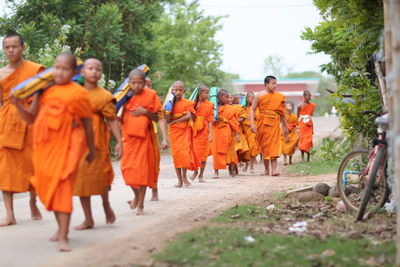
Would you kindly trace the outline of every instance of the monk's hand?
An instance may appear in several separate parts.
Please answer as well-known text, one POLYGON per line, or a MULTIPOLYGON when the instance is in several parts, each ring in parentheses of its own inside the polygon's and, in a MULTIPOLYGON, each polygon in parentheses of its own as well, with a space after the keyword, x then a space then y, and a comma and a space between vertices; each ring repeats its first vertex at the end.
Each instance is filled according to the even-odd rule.
POLYGON ((287 143, 291 142, 290 141, 287 134, 285 135, 284 136, 285 142, 287 143))
POLYGON ((256 128, 254 124, 251 124, 250 128, 253 133, 256 133, 256 128))
POLYGON ((213 138, 211 132, 208 137, 209 142, 213 142, 212 141, 213 138))
POLYGON ((96 154, 95 150, 90 149, 88 155, 86 157, 86 161, 89 163, 93 162, 93 161, 95 158, 96 154))
POLYGON ((138 107, 134 110, 131 110, 130 113, 130 115, 135 117, 143 115, 146 115, 147 111, 148 113, 147 109, 146 109, 139 105, 136 106, 138 107))
POLYGON ((167 150, 169 148, 168 141, 165 139, 163 139, 163 140, 160 147, 161 147, 162 150, 167 150))
POLYGON ((236 141, 236 142, 240 142, 241 139, 240 138, 239 134, 236 133, 235 137, 236 141))
POLYGON ((118 141, 114 148, 114 155, 118 161, 121 157, 122 155, 122 144, 119 142, 118 141))

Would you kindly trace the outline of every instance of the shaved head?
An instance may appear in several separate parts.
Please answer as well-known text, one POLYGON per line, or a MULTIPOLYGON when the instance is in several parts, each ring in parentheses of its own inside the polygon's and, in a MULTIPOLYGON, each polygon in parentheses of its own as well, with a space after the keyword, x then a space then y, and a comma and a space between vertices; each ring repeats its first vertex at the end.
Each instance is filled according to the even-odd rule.
POLYGON ((103 67, 102 62, 99 60, 95 58, 88 58, 88 59, 84 61, 83 66, 84 67, 90 64, 98 64, 101 68, 102 69, 103 67))
POLYGON ((205 85, 202 85, 198 86, 198 92, 200 93, 204 90, 209 90, 209 88, 205 85))
POLYGON ((183 82, 178 80, 179 81, 176 81, 173 83, 172 88, 175 88, 176 86, 180 86, 184 88, 185 88, 185 86, 183 82))
POLYGON ((77 65, 77 61, 75 56, 72 53, 68 52, 63 52, 61 53, 57 56, 56 61, 59 59, 66 59, 70 62, 71 66, 71 67, 75 69, 77 65))
POLYGON ((133 69, 129 74, 129 78, 134 77, 139 77, 143 79, 144 80, 146 80, 146 76, 145 72, 139 69, 133 69))
POLYGON ((306 90, 303 92, 303 96, 310 95, 311 95, 310 91, 306 90))

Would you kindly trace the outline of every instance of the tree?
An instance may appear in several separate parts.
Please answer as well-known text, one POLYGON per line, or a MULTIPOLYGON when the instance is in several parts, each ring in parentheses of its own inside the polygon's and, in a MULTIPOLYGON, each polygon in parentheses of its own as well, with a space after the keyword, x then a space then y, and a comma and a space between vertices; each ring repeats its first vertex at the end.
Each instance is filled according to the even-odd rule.
POLYGON ((284 61, 283 57, 282 57, 278 55, 268 55, 264 60, 264 69, 265 73, 279 77, 282 77, 286 75, 291 72, 292 68, 292 67, 287 66, 287 65, 284 61))

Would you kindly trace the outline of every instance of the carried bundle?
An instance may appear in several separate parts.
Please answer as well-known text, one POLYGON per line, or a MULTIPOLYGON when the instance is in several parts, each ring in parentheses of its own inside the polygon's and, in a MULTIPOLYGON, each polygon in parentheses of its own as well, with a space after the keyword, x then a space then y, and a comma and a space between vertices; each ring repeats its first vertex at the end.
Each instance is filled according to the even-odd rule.
POLYGON ((217 87, 214 87, 210 88, 210 103, 211 101, 214 105, 214 121, 217 122, 218 120, 218 107, 219 109, 218 102, 218 96, 219 88, 217 87))
POLYGON ((239 101, 240 102, 238 103, 244 107, 248 106, 247 105, 247 93, 243 92, 242 91, 241 96, 239 101))
POLYGON ((168 116, 171 113, 175 103, 176 102, 176 98, 173 92, 172 93, 173 87, 170 87, 169 89, 166 97, 163 104, 163 109, 168 116))

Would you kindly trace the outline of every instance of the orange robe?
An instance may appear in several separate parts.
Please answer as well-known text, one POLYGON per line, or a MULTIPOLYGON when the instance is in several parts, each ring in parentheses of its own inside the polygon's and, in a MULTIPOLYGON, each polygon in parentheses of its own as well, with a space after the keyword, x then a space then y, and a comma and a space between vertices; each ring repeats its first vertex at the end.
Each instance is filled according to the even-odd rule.
POLYGON ((115 99, 112 94, 103 88, 98 87, 87 91, 92 105, 93 117, 92 115, 96 150, 96 157, 93 162, 89 163, 84 159, 81 160, 77 177, 74 188, 74 195, 79 196, 89 196, 102 194, 107 186, 110 186, 114 178, 114 174, 111 163, 111 159, 109 147, 110 135, 110 131, 106 123, 106 119, 116 119, 116 115, 115 99))
MULTIPOLYGON (((193 170, 201 166, 199 162, 195 157, 192 138, 193 132, 193 121, 187 121, 174 124, 170 125, 168 130, 169 134, 171 150, 172 155, 175 168, 185 168, 191 170, 193 170)), ((183 116, 188 112, 189 112, 195 115, 194 104, 193 102, 187 99, 182 99, 175 103, 173 109, 171 113, 174 120, 183 116)))
MULTIPOLYGON (((251 160, 250 159, 250 152, 246 136, 242 127, 241 124, 239 124, 240 128, 240 134, 239 132, 240 140, 240 141, 235 143, 235 151, 237 152, 238 156, 238 160, 243 162, 251 160)), ((233 104, 235 105, 231 105, 237 110, 238 114, 238 119, 244 110, 244 108, 243 106, 238 104, 233 104)))
POLYGON ((298 118, 296 114, 292 113, 290 113, 290 114, 286 116, 286 118, 288 126, 288 132, 289 130, 288 137, 289 141, 290 142, 286 143, 283 135, 282 136, 282 153, 285 155, 292 156, 295 152, 298 142, 299 138, 296 132, 297 122, 298 118))
POLYGON ((210 154, 211 152, 211 144, 209 141, 209 133, 210 135, 208 123, 212 123, 214 120, 213 116, 214 108, 214 104, 207 100, 202 102, 197 106, 196 111, 195 121, 193 127, 194 131, 193 134, 193 145, 195 157, 197 159, 201 162, 205 162, 210 154))
POLYGON ((261 152, 264 159, 271 160, 280 157, 281 151, 281 137, 280 116, 284 117, 286 116, 285 105, 285 97, 281 93, 277 92, 263 94, 259 98, 258 106, 259 112, 259 117, 257 121, 257 133, 256 135, 258 147, 259 147, 261 152))
POLYGON ((141 186, 146 186, 152 188, 156 188, 157 184, 159 169, 159 162, 156 157, 159 151, 152 121, 148 117, 143 115, 137 117, 131 116, 129 111, 135 110, 139 105, 146 109, 152 113, 156 113, 160 111, 162 106, 159 98, 155 91, 150 89, 144 88, 141 93, 133 96, 124 106, 125 110, 123 118, 122 130, 123 134, 123 153, 121 163, 122 174, 126 184, 137 189, 141 186))
POLYGON ((91 106, 87 90, 75 83, 71 82, 63 85, 55 85, 44 91, 40 98, 40 104, 39 112, 34 124, 33 159, 35 173, 31 180, 32 184, 35 188, 38 195, 47 210, 68 213, 72 212, 72 196, 74 183, 77 173, 80 161, 87 150, 86 146, 84 130, 82 124, 82 118, 92 118, 92 113, 91 106))
POLYGON ((312 103, 307 103, 300 111, 300 116, 298 126, 298 130, 300 138, 299 143, 299 148, 301 151, 310 152, 310 150, 313 146, 313 122, 311 118, 313 114, 316 104, 312 103), (308 116, 306 115, 310 116, 309 119, 302 118, 302 116, 308 116))
POLYGON ((238 117, 237 110, 233 107, 229 105, 224 105, 220 106, 218 110, 219 118, 218 122, 213 122, 213 136, 212 145, 213 163, 213 167, 215 170, 222 169, 226 169, 226 165, 230 163, 238 163, 237 154, 235 150, 235 143, 234 132, 239 134, 240 130, 240 126, 238 121, 238 117))
MULTIPOLYGON (((260 152, 258 148, 256 139, 256 135, 255 133, 251 131, 250 114, 251 106, 247 106, 240 115, 241 118, 243 118, 242 125, 243 131, 245 135, 246 141, 247 141, 251 157, 256 157, 260 152)), ((255 123, 258 116, 258 108, 255 113, 255 123)))
MULTIPOLYGON (((27 124, 20 116, 14 105, 9 101, 9 95, 12 88, 27 79, 37 74, 43 70, 43 66, 33 62, 25 60, 13 73, 3 79, 0 83, 3 105, 0 109, 0 190, 16 192, 27 192, 30 188, 29 178, 33 175, 32 150, 32 126, 27 124)), ((30 100, 25 100, 26 105, 30 100)))

